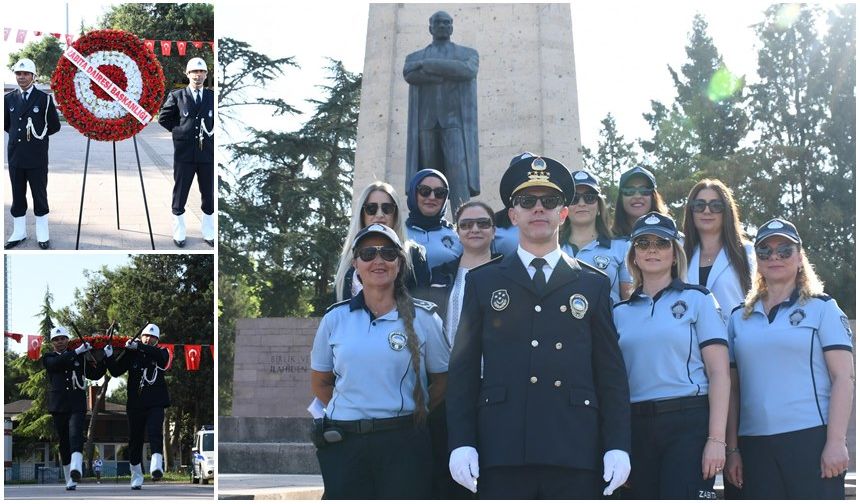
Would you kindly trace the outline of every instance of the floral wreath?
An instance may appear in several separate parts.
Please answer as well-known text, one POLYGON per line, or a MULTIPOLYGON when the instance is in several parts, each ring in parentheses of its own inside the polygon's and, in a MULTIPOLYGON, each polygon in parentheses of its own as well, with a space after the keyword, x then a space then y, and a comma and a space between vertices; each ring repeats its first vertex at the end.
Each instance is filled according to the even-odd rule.
POLYGON ((76 338, 69 341, 67 349, 73 350, 82 345, 84 341, 88 342, 95 350, 100 350, 109 344, 114 348, 120 349, 124 349, 127 342, 131 341, 132 338, 125 336, 114 336, 98 335, 96 336, 84 336, 81 338, 76 338))
MULTIPOLYGON (((164 96, 164 73, 155 55, 136 35, 120 30, 97 30, 84 35, 71 45, 77 51, 151 115, 156 116, 164 96)), ((66 57, 61 57, 51 80, 51 85, 60 109, 69 124, 90 139, 101 141, 120 141, 134 136, 145 126, 109 95, 66 57)))

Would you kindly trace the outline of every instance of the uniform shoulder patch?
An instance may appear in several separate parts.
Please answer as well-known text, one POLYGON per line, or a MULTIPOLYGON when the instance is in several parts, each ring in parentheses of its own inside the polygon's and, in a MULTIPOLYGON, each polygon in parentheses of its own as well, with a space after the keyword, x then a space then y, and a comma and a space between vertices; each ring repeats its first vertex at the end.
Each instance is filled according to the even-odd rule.
POLYGON ((743 308, 745 306, 744 303, 740 303, 740 304, 734 307, 731 311, 731 313, 733 313, 738 310, 743 308))
POLYGON ((832 297, 825 293, 821 293, 813 296, 812 297, 816 299, 819 299, 826 302, 832 300, 830 299, 834 299, 832 297))
POLYGON ((414 306, 421 308, 428 312, 433 313, 438 309, 436 304, 430 301, 425 300, 416 298, 413 298, 414 306))
POLYGON ((488 261, 484 263, 474 267, 469 270, 470 273, 487 267, 491 265, 497 264, 501 262, 504 256, 500 254, 492 258, 488 261))
POLYGON ((339 306, 350 303, 350 299, 345 299, 345 300, 338 302, 335 303, 329 306, 325 311, 326 314, 339 306))
POLYGON ((602 270, 591 264, 586 262, 579 259, 574 259, 579 265, 582 269, 598 273, 603 276, 609 278, 605 271, 602 270))
POLYGON ((706 287, 699 285, 695 284, 691 284, 685 283, 683 289, 686 290, 695 290, 700 292, 706 295, 710 294, 710 292, 706 287))

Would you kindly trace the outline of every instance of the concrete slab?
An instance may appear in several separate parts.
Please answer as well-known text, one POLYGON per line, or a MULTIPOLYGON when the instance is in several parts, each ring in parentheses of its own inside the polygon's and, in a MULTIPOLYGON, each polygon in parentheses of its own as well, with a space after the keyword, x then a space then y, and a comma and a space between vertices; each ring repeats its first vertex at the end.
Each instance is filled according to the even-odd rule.
POLYGON ((254 474, 220 474, 218 478, 218 489, 217 494, 219 500, 247 499, 260 500, 285 499, 292 500, 317 500, 321 498, 323 491, 322 475, 294 475, 290 474, 282 475, 254 474))

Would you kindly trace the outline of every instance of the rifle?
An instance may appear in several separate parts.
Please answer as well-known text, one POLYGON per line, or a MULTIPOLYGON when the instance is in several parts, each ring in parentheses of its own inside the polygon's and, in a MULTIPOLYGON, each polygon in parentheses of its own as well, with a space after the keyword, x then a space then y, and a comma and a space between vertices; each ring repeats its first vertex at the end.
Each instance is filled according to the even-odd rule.
MULTIPOLYGON (((139 340, 140 336, 141 336, 143 331, 149 324, 148 320, 139 330, 136 334, 129 342, 135 341, 139 340)), ((117 358, 117 360, 120 360, 124 356, 126 352, 126 348, 123 348, 122 352, 121 352, 117 358)))
MULTIPOLYGON (((82 337, 80 332, 77 328, 74 322, 70 321, 69 324, 72 329, 75 333, 78 338, 85 344, 86 342, 82 337)), ((96 364, 97 362, 95 358, 91 353, 91 349, 88 349, 85 353, 85 359, 87 358, 91 363, 96 364)))

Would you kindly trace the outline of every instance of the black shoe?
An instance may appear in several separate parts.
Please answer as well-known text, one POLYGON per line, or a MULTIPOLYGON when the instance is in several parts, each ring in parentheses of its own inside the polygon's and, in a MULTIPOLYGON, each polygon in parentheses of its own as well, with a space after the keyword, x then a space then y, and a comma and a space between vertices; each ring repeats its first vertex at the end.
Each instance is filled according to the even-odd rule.
POLYGON ((70 476, 72 480, 76 483, 80 481, 81 477, 81 472, 75 469, 70 470, 70 476))
POLYGON ((210 247, 214 247, 214 239, 212 240, 208 240, 204 239, 204 242, 210 246, 210 247))
POLYGON ((161 470, 157 469, 151 473, 152 480, 154 481, 158 481, 162 478, 163 474, 161 470))
POLYGON ((76 484, 75 486, 67 487, 66 488, 67 491, 75 491, 76 489, 76 484))
POLYGON ((141 490, 141 486, 134 486, 130 488, 132 489, 130 490, 141 490))
POLYGON ((174 239, 174 241, 173 239, 175 245, 180 248, 184 248, 186 241, 184 240, 179 241, 174 239))
POLYGON ((26 236, 25 238, 18 240, 7 241, 4 247, 6 250, 14 248, 26 240, 26 236))
POLYGON ((49 247, 50 241, 48 240, 43 242, 40 241, 39 240, 38 245, 41 249, 45 250, 49 249, 49 247))

